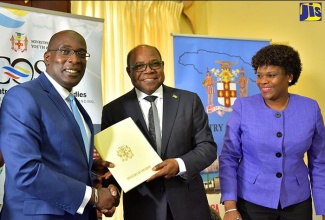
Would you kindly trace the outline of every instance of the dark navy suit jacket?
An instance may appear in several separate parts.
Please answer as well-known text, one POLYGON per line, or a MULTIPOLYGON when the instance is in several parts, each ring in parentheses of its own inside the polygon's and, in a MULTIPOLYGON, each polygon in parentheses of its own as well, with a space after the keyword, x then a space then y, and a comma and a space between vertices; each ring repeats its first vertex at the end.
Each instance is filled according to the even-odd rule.
MULTIPOLYGON (((180 158, 184 161, 187 171, 187 176, 186 180, 179 176, 168 179, 161 178, 151 182, 142 184, 123 195, 124 215, 125 220, 137 219, 160 220, 166 220, 167 205, 167 201, 173 214, 174 220, 182 220, 186 219, 197 220, 206 220, 210 219, 210 212, 204 187, 200 172, 210 165, 217 157, 217 149, 210 129, 208 123, 208 118, 200 98, 194 93, 165 86, 163 86, 162 152, 162 159, 175 158, 180 158)), ((103 107, 102 122, 102 130, 130 116, 151 143, 154 142, 150 137, 136 94, 134 89, 103 107)), ((127 136, 127 127, 125 133, 127 136)))

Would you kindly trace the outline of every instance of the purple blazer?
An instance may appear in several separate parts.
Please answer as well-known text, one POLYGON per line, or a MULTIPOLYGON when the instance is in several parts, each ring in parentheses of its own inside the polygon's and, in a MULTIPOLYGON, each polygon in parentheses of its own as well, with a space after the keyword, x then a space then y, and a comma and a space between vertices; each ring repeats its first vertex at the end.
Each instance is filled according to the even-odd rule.
POLYGON ((286 109, 282 111, 272 110, 265 105, 261 93, 248 97, 237 99, 234 104, 227 126, 222 149, 219 159, 219 170, 221 189, 221 202, 228 200, 237 200, 237 196, 256 204, 274 209, 278 207, 279 200, 283 208, 306 200, 311 195, 310 186, 312 191, 316 213, 318 215, 325 215, 325 132, 324 123, 319 106, 315 100, 298 95, 290 94, 290 100, 286 109), (307 151, 308 158, 308 168, 304 161, 304 155, 307 151))

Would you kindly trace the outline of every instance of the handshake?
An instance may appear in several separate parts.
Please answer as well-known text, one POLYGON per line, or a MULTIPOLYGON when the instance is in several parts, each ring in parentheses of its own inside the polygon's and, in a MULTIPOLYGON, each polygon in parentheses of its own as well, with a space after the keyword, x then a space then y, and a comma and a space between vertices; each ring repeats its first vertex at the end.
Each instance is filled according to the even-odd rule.
POLYGON ((107 180, 112 174, 108 171, 108 167, 114 167, 114 164, 100 159, 96 159, 93 161, 92 172, 92 179, 95 187, 92 188, 92 194, 88 204, 95 208, 107 217, 112 217, 115 212, 116 208, 119 204, 120 198, 120 193, 118 189, 111 183, 107 188, 101 186, 103 180, 107 180))
POLYGON ((89 204, 91 205, 106 216, 107 217, 112 217, 115 212, 117 206, 119 205, 120 195, 118 190, 114 185, 110 184, 107 188, 101 187, 97 189, 96 188, 92 188, 92 195, 90 199, 89 204))

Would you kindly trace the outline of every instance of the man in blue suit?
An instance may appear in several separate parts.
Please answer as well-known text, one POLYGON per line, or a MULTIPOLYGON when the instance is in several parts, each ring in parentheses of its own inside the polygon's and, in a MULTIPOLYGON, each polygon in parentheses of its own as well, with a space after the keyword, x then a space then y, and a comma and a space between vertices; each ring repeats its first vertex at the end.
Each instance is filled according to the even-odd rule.
POLYGON ((88 57, 86 41, 79 33, 71 30, 66 30, 54 34, 49 42, 48 49, 44 55, 44 60, 47 70, 34 80, 15 86, 7 92, 2 103, 0 116, 1 134, 0 146, 6 163, 6 173, 3 208, 0 217, 5 220, 31 219, 46 220, 90 220, 97 219, 96 209, 108 216, 112 216, 119 201, 119 195, 116 188, 112 185, 107 188, 92 188, 91 169, 110 165, 110 163, 98 160, 93 162, 93 137, 94 133, 92 121, 80 103, 75 99, 78 109, 82 116, 88 141, 84 142, 80 128, 72 113, 70 106, 66 98, 73 93, 73 89, 83 78, 88 57))

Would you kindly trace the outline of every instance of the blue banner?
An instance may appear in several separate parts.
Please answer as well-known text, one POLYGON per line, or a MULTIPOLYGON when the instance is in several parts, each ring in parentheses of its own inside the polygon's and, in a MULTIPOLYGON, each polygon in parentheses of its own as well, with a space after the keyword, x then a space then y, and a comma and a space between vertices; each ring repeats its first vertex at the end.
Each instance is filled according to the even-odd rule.
MULTIPOLYGON (((254 69, 251 66, 251 58, 259 49, 270 44, 270 40, 250 40, 236 39, 216 38, 197 36, 179 36, 173 35, 174 53, 174 67, 175 87, 191 91, 197 93, 201 99, 208 115, 210 125, 214 139, 218 146, 217 154, 220 155, 227 122, 234 102, 237 98, 259 93, 259 90, 255 82, 256 76, 254 69)), ((220 187, 218 173, 218 159, 214 163, 201 172, 210 206, 219 212, 218 204, 220 200, 220 187)))
POLYGON ((174 36, 174 57, 175 79, 175 87, 195 92, 199 95, 205 107, 208 114, 210 127, 211 127, 215 141, 218 146, 218 156, 220 153, 221 147, 227 121, 232 110, 232 105, 236 98, 255 94, 259 92, 255 82, 256 76, 255 72, 251 66, 251 58, 258 50, 265 46, 270 44, 270 40, 248 40, 236 39, 214 38, 190 36, 174 36))

